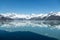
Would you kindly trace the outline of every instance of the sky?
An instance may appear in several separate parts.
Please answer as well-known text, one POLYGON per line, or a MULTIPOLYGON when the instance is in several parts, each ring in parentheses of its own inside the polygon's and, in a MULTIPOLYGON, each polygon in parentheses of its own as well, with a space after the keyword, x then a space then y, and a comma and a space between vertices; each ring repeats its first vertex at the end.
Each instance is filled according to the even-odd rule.
POLYGON ((13 13, 11 12, 22 14, 30 14, 34 13, 37 14, 44 13, 48 13, 52 11, 55 12, 59 12, 60 10, 60 0, 0 0, 0 13, 4 13, 8 12, 9 13, 13 13))

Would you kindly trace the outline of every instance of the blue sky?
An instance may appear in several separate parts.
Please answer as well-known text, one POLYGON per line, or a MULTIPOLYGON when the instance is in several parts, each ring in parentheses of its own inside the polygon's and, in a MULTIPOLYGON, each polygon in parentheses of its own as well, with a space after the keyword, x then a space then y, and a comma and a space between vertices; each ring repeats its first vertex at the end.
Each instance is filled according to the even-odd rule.
POLYGON ((12 12, 25 14, 29 14, 36 13, 34 14, 45 13, 49 13, 51 11, 57 12, 60 11, 60 0, 0 0, 0 13, 12 12))

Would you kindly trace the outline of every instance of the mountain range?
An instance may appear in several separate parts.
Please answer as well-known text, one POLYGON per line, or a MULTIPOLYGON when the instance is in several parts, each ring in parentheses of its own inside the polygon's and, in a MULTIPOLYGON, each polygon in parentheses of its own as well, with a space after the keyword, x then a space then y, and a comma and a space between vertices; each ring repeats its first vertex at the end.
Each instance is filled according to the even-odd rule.
POLYGON ((29 14, 23 14, 11 13, 4 14, 0 14, 0 20, 60 20, 60 12, 55 12, 57 13, 49 12, 51 13, 39 14, 33 14, 27 15, 29 14))

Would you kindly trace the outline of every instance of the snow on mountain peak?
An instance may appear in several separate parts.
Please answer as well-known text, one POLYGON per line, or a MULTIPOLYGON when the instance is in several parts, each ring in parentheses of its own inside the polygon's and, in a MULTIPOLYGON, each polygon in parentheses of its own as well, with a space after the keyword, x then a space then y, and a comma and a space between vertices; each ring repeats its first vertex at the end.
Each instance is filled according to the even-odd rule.
POLYGON ((60 12, 58 12, 57 11, 56 16, 60 16, 60 12))
MULTIPOLYGON (((29 19, 33 17, 39 17, 43 18, 44 17, 49 15, 47 14, 42 14, 44 13, 38 14, 33 14, 35 13, 31 14, 24 14, 12 13, 0 13, 2 15, 5 17, 9 17, 14 19, 17 18, 24 18, 29 19)), ((51 16, 51 14, 56 16, 60 16, 60 12, 54 13, 55 12, 50 12, 49 16, 50 14, 51 16)))
POLYGON ((41 18, 47 15, 45 14, 23 14, 11 13, 4 13, 6 14, 2 13, 1 15, 3 15, 5 17, 16 18, 24 18, 29 19, 33 17, 41 17, 41 18))

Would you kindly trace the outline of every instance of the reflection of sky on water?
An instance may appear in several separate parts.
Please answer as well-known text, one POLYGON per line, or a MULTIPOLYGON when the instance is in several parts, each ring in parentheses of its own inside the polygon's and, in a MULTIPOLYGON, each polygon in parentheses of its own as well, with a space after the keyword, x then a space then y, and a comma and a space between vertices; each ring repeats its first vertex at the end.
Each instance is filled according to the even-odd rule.
POLYGON ((29 31, 34 32, 39 34, 44 35, 51 37, 54 37, 60 39, 60 21, 15 21, 3 22, 4 21, 0 22, 0 30, 3 30, 11 32, 18 31, 29 31))

